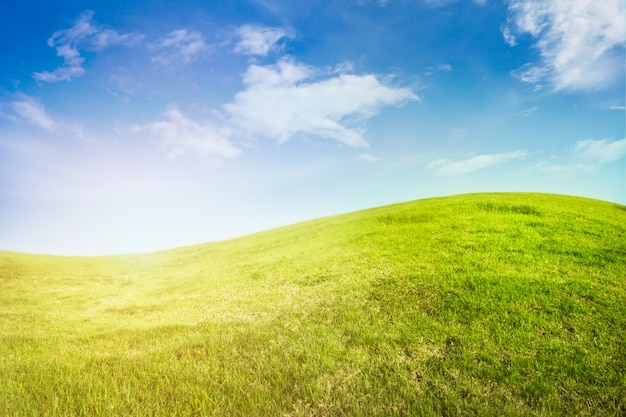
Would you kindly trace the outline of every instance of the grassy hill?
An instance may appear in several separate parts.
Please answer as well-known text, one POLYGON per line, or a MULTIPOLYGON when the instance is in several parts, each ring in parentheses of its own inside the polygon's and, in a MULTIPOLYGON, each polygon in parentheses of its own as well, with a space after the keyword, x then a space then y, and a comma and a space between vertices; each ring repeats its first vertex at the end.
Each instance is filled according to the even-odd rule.
POLYGON ((626 415, 626 207, 611 203, 561 195, 506 193, 467 195, 421 200, 316 220, 237 239, 148 254, 111 257, 57 257, 0 252, 0 415, 17 416, 131 415, 136 416, 213 416, 468 415, 626 415))

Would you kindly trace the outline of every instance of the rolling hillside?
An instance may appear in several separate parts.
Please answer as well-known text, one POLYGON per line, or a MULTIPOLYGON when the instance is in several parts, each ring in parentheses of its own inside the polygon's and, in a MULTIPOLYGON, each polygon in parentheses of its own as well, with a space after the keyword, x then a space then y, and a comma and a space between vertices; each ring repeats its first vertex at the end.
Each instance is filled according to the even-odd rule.
POLYGON ((60 257, 0 252, 0 415, 17 416, 131 415, 136 416, 308 416, 373 415, 578 415, 609 416, 626 414, 626 207, 607 202, 560 195, 520 193, 475 194, 420 200, 311 221, 231 240, 147 254, 110 257, 60 257))

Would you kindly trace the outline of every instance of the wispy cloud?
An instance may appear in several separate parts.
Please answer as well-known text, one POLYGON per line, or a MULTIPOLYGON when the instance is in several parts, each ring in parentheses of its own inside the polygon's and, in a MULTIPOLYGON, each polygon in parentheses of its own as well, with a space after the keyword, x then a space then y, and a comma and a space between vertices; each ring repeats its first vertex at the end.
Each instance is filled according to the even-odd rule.
POLYGON ((360 6, 366 6, 372 3, 376 3, 379 7, 384 7, 388 5, 391 1, 392 0, 357 0, 357 4, 360 6))
MULTIPOLYGON (((424 3, 429 6, 436 7, 442 7, 447 5, 449 4, 456 3, 460 0, 423 0, 424 3)), ((472 0, 473 3, 478 6, 484 6, 487 4, 487 0, 472 0)))
POLYGON ((575 144, 574 149, 575 154, 582 160, 601 165, 621 159, 626 155, 626 139, 612 141, 608 139, 595 140, 591 139, 588 139, 583 141, 579 141, 575 144))
POLYGON ((11 101, 0 103, 0 108, 8 109, 8 114, 0 114, 6 117, 14 123, 20 123, 24 122, 39 129, 42 129, 46 133, 57 137, 77 139, 88 141, 93 139, 79 122, 50 113, 42 102, 38 98, 21 93, 14 95, 11 101))
POLYGON ((243 77, 243 82, 249 89, 266 89, 280 87, 293 87, 299 82, 311 77, 314 75, 314 69, 306 65, 296 62, 291 59, 282 59, 274 65, 263 66, 257 65, 250 65, 243 77))
POLYGON ((315 69, 288 59, 281 59, 277 64, 267 66, 251 65, 243 78, 245 89, 236 95, 233 102, 224 107, 238 129, 250 136, 264 136, 282 143, 297 135, 308 135, 332 139, 349 146, 368 146, 363 134, 365 130, 362 121, 375 115, 384 107, 394 105, 401 105, 410 100, 418 100, 417 96, 408 88, 385 86, 373 75, 357 75, 341 74, 320 80, 311 80, 312 76, 317 73, 315 69))
POLYGON ((505 41, 509 46, 513 47, 517 45, 517 41, 516 36, 512 33, 510 28, 507 26, 502 26, 501 29, 502 34, 505 41))
POLYGON ((208 46, 201 33, 194 31, 189 31, 186 29, 179 29, 171 32, 157 41, 153 47, 159 51, 157 55, 152 58, 152 62, 163 65, 167 65, 175 63, 180 63, 187 64, 195 60, 199 55, 207 50, 208 46))
POLYGON ((363 153, 365 154, 361 154, 356 157, 360 160, 366 161, 369 162, 375 162, 383 159, 379 157, 376 157, 368 153, 363 153))
POLYGON ((536 39, 536 46, 541 56, 541 62, 527 64, 512 74, 525 82, 534 84, 547 83, 551 84, 555 90, 586 90, 606 87, 623 74, 624 67, 625 15, 625 6, 623 0, 592 1, 588 0, 511 0, 509 3, 510 23, 503 31, 504 38, 511 46, 516 44, 514 33, 522 34, 527 33, 536 39))
POLYGON ((82 66, 84 59, 76 48, 68 45, 62 45, 57 48, 57 56, 64 58, 64 65, 52 71, 34 72, 33 77, 38 81, 52 83, 60 81, 69 81, 74 78, 79 77, 85 74, 85 70, 82 66))
POLYGON ((537 163, 524 171, 527 173, 544 172, 555 177, 564 178, 570 178, 582 172, 588 173, 596 171, 605 165, 623 158, 626 156, 626 139, 617 140, 607 139, 594 140, 593 138, 581 141, 577 141, 566 155, 556 155, 546 160, 537 163))
POLYGON ((427 71, 425 73, 426 76, 431 76, 435 74, 437 72, 448 72, 452 71, 452 66, 449 64, 440 64, 436 66, 431 66, 427 67, 427 71))
POLYGON ((222 125, 201 124, 184 115, 177 107, 172 106, 165 111, 164 115, 165 119, 144 125, 135 125, 131 128, 136 132, 146 131, 158 137, 161 143, 161 147, 172 157, 188 152, 199 154, 215 161, 227 158, 234 158, 240 154, 240 150, 231 143, 230 138, 232 133, 230 129, 222 125))
POLYGON ((272 51, 277 49, 279 40, 285 37, 292 39, 293 35, 291 31, 286 29, 258 26, 250 25, 246 25, 237 29, 236 33, 241 40, 235 45, 234 52, 245 55, 255 55, 266 56, 272 51))
POLYGON ((528 117, 532 115, 538 111, 538 107, 534 106, 533 107, 523 110, 520 111, 516 113, 515 114, 516 117, 520 117, 524 118, 528 117))
POLYGON ((423 0, 426 5, 434 7, 442 7, 448 4, 457 2, 459 0, 423 0))
POLYGON ((523 174, 542 173, 556 178, 565 179, 570 178, 581 172, 592 172, 594 168, 590 165, 581 163, 572 163, 565 161, 558 157, 554 157, 547 160, 541 161, 522 171, 523 174))
POLYGON ((471 172, 477 170, 504 163, 511 160, 522 159, 528 156, 526 152, 517 150, 513 152, 483 155, 479 155, 460 161, 455 161, 448 159, 439 159, 432 162, 428 165, 428 168, 432 169, 436 175, 449 176, 454 176, 471 172))
POLYGON ((74 26, 68 29, 57 31, 48 39, 47 43, 51 48, 55 48, 58 56, 63 58, 63 65, 52 71, 34 72, 33 77, 38 81, 52 83, 60 81, 67 81, 85 74, 83 66, 85 59, 81 54, 81 49, 96 51, 115 45, 125 44, 129 45, 137 42, 143 37, 134 33, 126 34, 121 34, 114 30, 96 25, 92 21, 93 11, 88 10, 80 15, 74 26))
POLYGON ((526 83, 533 84, 535 85, 534 91, 537 91, 543 88, 543 83, 546 79, 550 73, 550 71, 548 67, 537 66, 531 63, 527 63, 521 67, 516 70, 512 71, 512 75, 526 83))
POLYGON ((18 99, 12 102, 11 105, 16 115, 30 124, 48 131, 53 131, 58 127, 58 123, 47 113, 44 106, 37 100, 29 96, 21 95, 18 99))

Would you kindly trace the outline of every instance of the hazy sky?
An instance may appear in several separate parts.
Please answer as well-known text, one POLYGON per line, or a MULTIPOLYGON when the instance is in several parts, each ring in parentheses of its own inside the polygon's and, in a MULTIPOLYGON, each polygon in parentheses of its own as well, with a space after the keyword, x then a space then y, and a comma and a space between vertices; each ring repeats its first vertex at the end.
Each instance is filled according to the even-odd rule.
POLYGON ((479 191, 534 191, 580 195, 626 204, 624 44, 624 0, 338 0, 332 1, 292 0, 106 0, 22 0, 3 4, 0 12, 0 249, 55 254, 106 254, 153 250, 229 238, 313 218, 421 198, 479 191))

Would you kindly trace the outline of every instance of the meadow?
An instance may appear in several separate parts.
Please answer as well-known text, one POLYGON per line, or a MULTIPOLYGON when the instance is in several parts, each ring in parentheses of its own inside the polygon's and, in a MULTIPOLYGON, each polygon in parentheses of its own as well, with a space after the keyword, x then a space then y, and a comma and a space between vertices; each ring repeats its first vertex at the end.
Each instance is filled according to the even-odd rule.
POLYGON ((562 195, 523 193, 483 193, 419 200, 310 221, 236 239, 145 254, 102 257, 62 257, 0 252, 0 416, 577 416, 626 416, 626 207, 614 203, 562 195))

